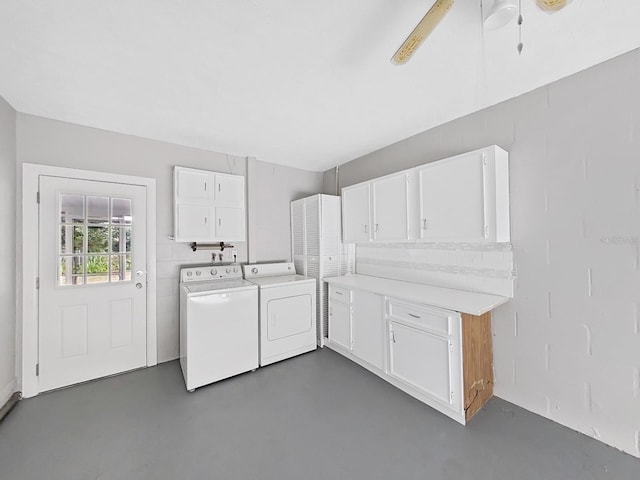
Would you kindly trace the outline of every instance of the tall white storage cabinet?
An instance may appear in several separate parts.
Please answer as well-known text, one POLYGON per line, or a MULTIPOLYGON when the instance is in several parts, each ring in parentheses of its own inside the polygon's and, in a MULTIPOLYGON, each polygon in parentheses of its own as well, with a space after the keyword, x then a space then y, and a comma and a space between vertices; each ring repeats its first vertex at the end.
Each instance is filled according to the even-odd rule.
POLYGON ((341 201, 339 196, 318 194, 291 202, 291 224, 293 259, 297 273, 318 279, 317 286, 317 341, 319 346, 323 347, 328 331, 328 285, 321 279, 325 277, 344 275, 348 268, 348 252, 342 242, 341 221, 341 201))

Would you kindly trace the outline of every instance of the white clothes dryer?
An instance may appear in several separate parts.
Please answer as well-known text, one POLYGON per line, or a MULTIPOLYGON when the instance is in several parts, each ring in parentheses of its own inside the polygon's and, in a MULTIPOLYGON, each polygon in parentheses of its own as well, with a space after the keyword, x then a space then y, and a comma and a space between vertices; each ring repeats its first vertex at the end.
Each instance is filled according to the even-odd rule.
POLYGON ((249 264, 242 266, 245 279, 258 285, 259 290, 260 367, 316 349, 316 279, 295 274, 294 263, 281 263, 249 264))

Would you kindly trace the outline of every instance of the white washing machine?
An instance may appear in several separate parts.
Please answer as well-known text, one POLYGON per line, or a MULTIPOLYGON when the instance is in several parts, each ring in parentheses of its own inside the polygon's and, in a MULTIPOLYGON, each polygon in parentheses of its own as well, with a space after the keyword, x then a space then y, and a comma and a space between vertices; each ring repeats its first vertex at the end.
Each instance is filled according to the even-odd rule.
POLYGON ((241 266, 235 265, 221 266, 217 265, 182 268, 180 274, 180 362, 187 390, 192 391, 197 388, 248 371, 258 368, 258 287, 242 278, 241 266))
POLYGON ((243 266, 245 279, 259 286, 260 365, 263 366, 316 349, 316 279, 295 274, 294 263, 266 263, 264 264, 248 264, 243 266))

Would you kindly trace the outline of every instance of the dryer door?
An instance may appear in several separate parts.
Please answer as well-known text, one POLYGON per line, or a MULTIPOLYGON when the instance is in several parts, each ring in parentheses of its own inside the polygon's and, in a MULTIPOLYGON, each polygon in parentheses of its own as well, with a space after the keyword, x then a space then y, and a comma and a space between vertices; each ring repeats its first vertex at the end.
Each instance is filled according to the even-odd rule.
POLYGON ((302 283, 298 284, 267 287, 261 287, 260 298, 260 330, 261 346, 260 351, 261 365, 265 365, 309 351, 316 348, 316 298, 315 285, 311 283, 302 283))
POLYGON ((268 314, 267 337, 269 341, 273 341, 294 335, 309 331, 312 327, 311 309, 313 308, 311 295, 306 294, 288 297, 273 299, 268 302, 268 314))

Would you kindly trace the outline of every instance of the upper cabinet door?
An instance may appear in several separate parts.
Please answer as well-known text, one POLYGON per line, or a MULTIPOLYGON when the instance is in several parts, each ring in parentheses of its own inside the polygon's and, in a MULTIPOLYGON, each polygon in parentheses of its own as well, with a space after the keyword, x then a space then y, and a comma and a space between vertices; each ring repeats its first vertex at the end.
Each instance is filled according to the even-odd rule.
POLYGON ((372 186, 373 190, 373 241, 397 241, 408 240, 408 173, 404 172, 399 174, 385 177, 373 182, 372 186))
POLYGON ((244 208, 215 207, 216 214, 215 239, 221 241, 245 241, 245 219, 244 208))
POLYGON ((342 190, 343 228, 343 233, 344 243, 364 243, 369 242, 371 238, 370 217, 370 183, 364 184, 346 188, 342 190))
POLYGON ((484 160, 482 153, 473 152, 466 155, 460 155, 449 159, 428 164, 417 168, 420 203, 420 239, 428 241, 444 241, 479 242, 487 240, 487 226, 485 221, 484 160))
POLYGON ((244 207, 244 200, 245 196, 244 187, 244 177, 236 175, 215 174, 215 186, 214 199, 216 205, 237 207, 241 208, 244 207))
POLYGON ((175 193, 177 202, 182 203, 201 204, 205 205, 210 203, 213 198, 214 182, 214 178, 213 174, 208 172, 176 167, 174 180, 175 182, 175 193))

